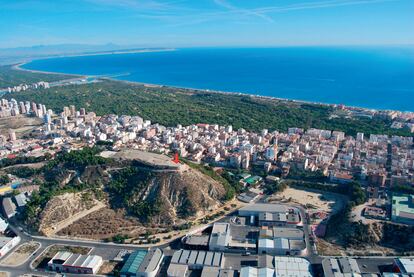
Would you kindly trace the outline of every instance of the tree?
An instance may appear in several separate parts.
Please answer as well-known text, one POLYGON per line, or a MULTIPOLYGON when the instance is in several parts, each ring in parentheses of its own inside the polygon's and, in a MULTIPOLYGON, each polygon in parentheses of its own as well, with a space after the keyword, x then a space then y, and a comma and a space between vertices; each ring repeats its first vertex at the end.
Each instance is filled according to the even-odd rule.
POLYGON ((7 175, 3 175, 1 176, 0 177, 0 183, 1 185, 5 185, 9 183, 10 181, 11 183, 11 180, 9 176, 7 175))

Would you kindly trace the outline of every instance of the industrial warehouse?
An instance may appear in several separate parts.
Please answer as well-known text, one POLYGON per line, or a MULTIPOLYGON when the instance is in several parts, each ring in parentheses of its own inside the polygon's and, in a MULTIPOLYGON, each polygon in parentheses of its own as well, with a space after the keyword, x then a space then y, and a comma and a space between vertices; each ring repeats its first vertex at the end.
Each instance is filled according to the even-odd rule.
POLYGON ((67 273, 90 274, 96 274, 99 270, 103 262, 102 257, 95 255, 86 255, 76 254, 69 252, 63 251, 59 251, 48 263, 48 269, 58 272, 67 273))
POLYGON ((297 208, 291 207, 285 205, 269 204, 253 204, 248 206, 244 207, 239 210, 239 216, 246 217, 250 218, 252 224, 257 221, 259 226, 298 226, 302 225, 302 222, 300 214, 297 208))
POLYGON ((196 276, 205 277, 229 277, 238 276, 243 277, 256 276, 271 277, 275 276, 286 277, 290 276, 299 277, 312 277, 311 265, 306 259, 300 258, 264 255, 247 257, 233 254, 219 253, 221 252, 179 250, 174 253, 170 264, 168 268, 168 277, 196 276))
POLYGON ((130 254, 121 270, 120 275, 122 277, 130 277, 134 276, 141 277, 155 277, 159 269, 164 257, 163 251, 157 248, 149 251, 143 250, 138 250, 130 254))

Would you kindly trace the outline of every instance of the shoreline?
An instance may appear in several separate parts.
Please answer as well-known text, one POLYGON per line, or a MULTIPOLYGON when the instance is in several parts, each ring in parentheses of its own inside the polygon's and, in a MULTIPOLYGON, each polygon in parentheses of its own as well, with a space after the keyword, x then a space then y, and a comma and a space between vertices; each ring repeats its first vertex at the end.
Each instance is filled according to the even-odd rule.
MULTIPOLYGON (((17 64, 12 66, 13 69, 37 73, 61 75, 75 76, 75 78, 93 78, 126 83, 151 87, 160 87, 180 89, 198 91, 196 92, 214 93, 228 95, 242 95, 264 100, 270 100, 284 102, 291 102, 301 104, 307 104, 316 105, 334 108, 338 106, 343 106, 349 109, 359 111, 374 112, 389 112, 412 113, 414 111, 407 111, 391 109, 384 109, 361 107, 335 103, 329 103, 286 98, 282 98, 274 96, 267 96, 249 93, 229 91, 225 91, 206 89, 195 88, 178 86, 161 84, 155 84, 136 81, 125 80, 99 75, 80 75, 69 73, 69 74, 57 72, 53 72, 27 69, 21 67, 36 59, 34 59, 29 61, 17 64)), ((161 50, 137 50, 137 52, 127 52, 130 53, 144 53, 153 52, 176 51, 176 49, 163 49, 161 50)), ((114 53, 101 53, 97 54, 92 54, 65 56, 63 57, 91 56, 98 55, 109 55, 114 53)), ((123 52, 115 54, 128 54, 123 52)), ((50 58, 60 58, 55 56, 50 58)))
POLYGON ((22 66, 31 62, 32 61, 26 61, 28 62, 24 62, 13 65, 12 66, 11 68, 14 70, 26 71, 32 73, 48 74, 59 75, 64 75, 76 77, 82 78, 80 77, 89 77, 86 75, 70 74, 56 72, 46 71, 34 70, 22 68, 22 66))
POLYGON ((36 60, 42 60, 58 58, 75 57, 93 56, 108 55, 131 54, 141 53, 164 52, 175 51, 178 49, 172 48, 166 48, 164 49, 147 49, 125 50, 118 50, 99 52, 90 53, 68 54, 57 55, 41 57, 30 58, 26 61, 22 62, 12 65, 13 69, 37 73, 61 75, 77 76, 84 77, 100 77, 93 75, 87 75, 67 73, 62 73, 49 71, 45 71, 28 69, 21 67, 32 62, 36 60))
POLYGON ((208 89, 204 89, 188 87, 169 85, 148 83, 136 81, 122 80, 110 77, 102 77, 91 75, 86 76, 89 77, 93 77, 106 80, 125 83, 145 86, 150 87, 163 87, 168 88, 190 90, 200 92, 220 94, 227 95, 231 95, 248 96, 254 98, 284 102, 290 102, 302 104, 309 104, 313 105, 326 106, 334 108, 341 105, 352 110, 366 111, 373 112, 392 112, 409 113, 413 113, 414 111, 407 111, 388 109, 379 109, 363 107, 346 105, 342 104, 332 103, 319 102, 296 99, 284 98, 273 96, 267 96, 249 93, 229 91, 224 91, 208 89))

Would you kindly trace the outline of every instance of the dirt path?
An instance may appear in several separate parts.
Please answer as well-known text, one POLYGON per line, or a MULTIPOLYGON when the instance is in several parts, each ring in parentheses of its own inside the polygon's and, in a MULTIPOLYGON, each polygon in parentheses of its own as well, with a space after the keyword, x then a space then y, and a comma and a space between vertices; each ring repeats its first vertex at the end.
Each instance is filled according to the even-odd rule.
POLYGON ((96 201, 96 205, 94 206, 90 209, 82 211, 58 223, 51 226, 52 227, 46 228, 42 231, 44 232, 45 236, 53 236, 58 232, 63 229, 67 227, 76 221, 88 215, 105 207, 107 206, 103 203, 98 201, 96 201))

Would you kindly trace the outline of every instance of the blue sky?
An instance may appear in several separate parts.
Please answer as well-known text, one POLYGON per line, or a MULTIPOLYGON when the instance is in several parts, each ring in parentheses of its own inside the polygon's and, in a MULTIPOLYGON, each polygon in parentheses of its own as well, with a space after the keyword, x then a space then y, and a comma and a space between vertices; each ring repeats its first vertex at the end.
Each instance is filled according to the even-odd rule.
POLYGON ((414 0, 234 0, 11 0, 0 0, 0 48, 24 46, 74 43, 91 44, 100 44, 113 43, 122 45, 172 47, 195 46, 267 46, 292 45, 359 45, 414 44, 414 0))

